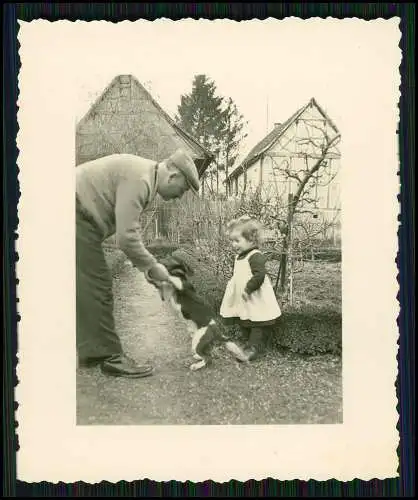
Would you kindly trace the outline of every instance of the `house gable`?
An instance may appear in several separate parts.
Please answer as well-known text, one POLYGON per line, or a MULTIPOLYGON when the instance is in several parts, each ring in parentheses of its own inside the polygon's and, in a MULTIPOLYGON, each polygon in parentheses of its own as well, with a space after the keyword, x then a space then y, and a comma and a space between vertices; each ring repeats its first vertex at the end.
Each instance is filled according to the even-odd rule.
MULTIPOLYGON (((318 104, 313 97, 308 103, 297 111, 287 120, 283 124, 275 125, 274 129, 255 146, 241 163, 230 175, 230 180, 238 176, 251 167, 266 152, 279 154, 282 149, 282 156, 288 156, 291 154, 300 155, 305 153, 309 153, 309 149, 296 151, 288 148, 294 146, 291 139, 295 136, 295 132, 300 133, 297 128, 301 123, 305 124, 309 123, 314 126, 325 127, 326 132, 331 136, 339 134, 337 127, 324 111, 318 104)), ((334 146, 330 152, 330 155, 334 154, 338 158, 340 154, 337 146, 334 146)))
MULTIPOLYGON (((264 153, 273 157, 304 157, 307 155, 312 158, 318 158, 323 155, 318 151, 318 144, 324 143, 325 133, 330 140, 339 134, 338 130, 328 118, 324 116, 314 100, 312 104, 304 108, 302 112, 287 126, 264 153)), ((340 158, 340 152, 337 143, 331 147, 326 156, 328 158, 340 158)))
MULTIPOLYGON (((255 146, 241 165, 229 177, 229 193, 234 194, 241 194, 244 189, 252 189, 262 185, 262 194, 266 197, 286 197, 289 192, 296 192, 298 181, 291 175, 296 175, 313 166, 322 155, 321 146, 324 142, 324 131, 329 139, 339 138, 339 130, 313 98, 307 105, 300 109, 288 120, 283 125, 278 125, 261 141, 255 146)), ((339 182, 337 178, 340 167, 340 153, 337 142, 330 148, 325 157, 329 167, 321 170, 320 178, 315 178, 315 185, 313 193, 316 200, 315 204, 316 208, 331 210, 339 209, 339 182)))
POLYGON ((159 105, 137 79, 130 75, 120 75, 114 79, 92 106, 77 126, 76 137, 76 165, 96 158, 115 153, 126 153, 135 154, 160 161, 166 158, 178 148, 183 148, 191 155, 195 162, 200 174, 204 172, 214 157, 208 152, 193 138, 179 127, 159 105))

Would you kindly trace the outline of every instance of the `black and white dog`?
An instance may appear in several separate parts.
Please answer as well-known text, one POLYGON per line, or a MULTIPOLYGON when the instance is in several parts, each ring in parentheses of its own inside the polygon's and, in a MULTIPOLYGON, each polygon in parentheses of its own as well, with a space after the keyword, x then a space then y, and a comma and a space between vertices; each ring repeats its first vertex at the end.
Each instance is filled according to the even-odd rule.
POLYGON ((222 342, 229 351, 235 351, 237 347, 234 342, 228 340, 222 333, 221 327, 216 320, 216 316, 212 310, 197 293, 189 278, 195 273, 192 269, 178 253, 174 253, 160 261, 167 269, 170 275, 170 280, 166 282, 154 282, 146 272, 145 278, 159 290, 162 300, 168 302, 186 324, 188 330, 191 336, 192 355, 196 361, 189 368, 194 371, 201 369, 212 362, 212 351, 216 342, 222 342))

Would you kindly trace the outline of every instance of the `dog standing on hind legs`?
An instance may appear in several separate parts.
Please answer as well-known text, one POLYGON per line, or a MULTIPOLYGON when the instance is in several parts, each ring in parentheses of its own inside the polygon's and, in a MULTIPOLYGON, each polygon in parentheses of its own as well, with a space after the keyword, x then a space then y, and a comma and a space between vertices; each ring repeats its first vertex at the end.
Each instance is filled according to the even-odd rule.
POLYGON ((163 282, 155 282, 145 273, 146 279, 158 289, 162 300, 170 303, 172 308, 186 324, 187 329, 191 336, 191 346, 192 356, 196 361, 189 367, 193 371, 199 370, 212 363, 212 353, 215 343, 220 342, 231 352, 236 346, 234 342, 230 341, 222 334, 220 325, 216 321, 214 313, 198 294, 190 281, 190 277, 194 274, 192 268, 175 251, 173 254, 159 261, 167 268, 170 275, 169 281, 163 282))

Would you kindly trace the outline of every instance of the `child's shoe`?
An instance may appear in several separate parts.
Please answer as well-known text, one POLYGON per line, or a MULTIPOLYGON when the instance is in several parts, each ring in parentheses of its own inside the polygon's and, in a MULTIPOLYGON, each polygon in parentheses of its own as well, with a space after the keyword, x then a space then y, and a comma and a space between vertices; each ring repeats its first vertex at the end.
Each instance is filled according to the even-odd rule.
POLYGON ((258 352, 256 348, 252 347, 251 348, 247 348, 244 352, 246 353, 246 356, 248 361, 252 361, 256 359, 258 355, 258 352))

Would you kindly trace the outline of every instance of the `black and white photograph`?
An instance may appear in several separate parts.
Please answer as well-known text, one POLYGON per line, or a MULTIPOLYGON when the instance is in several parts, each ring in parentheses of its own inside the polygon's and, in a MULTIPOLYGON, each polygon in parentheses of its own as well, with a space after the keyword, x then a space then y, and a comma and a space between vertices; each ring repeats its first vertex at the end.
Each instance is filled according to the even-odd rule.
MULTIPOLYGON (((45 322, 60 328, 50 354, 68 382, 50 381, 67 422, 87 449, 102 450, 103 470, 113 470, 104 449, 111 445, 115 454, 144 438, 128 438, 130 431, 146 436, 141 453, 157 453, 150 436, 172 436, 166 454, 174 458, 175 433, 200 432, 194 442, 202 453, 262 455, 261 443, 283 442, 270 456, 287 457, 289 446, 294 452, 282 472, 292 474, 303 448, 309 457, 308 478, 337 477, 335 460, 347 451, 339 469, 341 477, 357 469, 356 477, 375 476, 396 469, 396 398, 394 385, 396 366, 396 252, 397 134, 400 52, 396 20, 374 22, 293 18, 282 20, 249 21, 165 20, 116 23, 92 22, 38 24, 38 49, 29 48, 37 30, 27 24, 22 31, 22 74, 42 91, 40 101, 22 109, 21 141, 30 144, 21 154, 22 163, 36 147, 30 135, 36 104, 50 100, 49 138, 55 163, 49 210, 61 199, 63 208, 47 216, 56 220, 54 233, 38 232, 40 240, 52 237, 57 246, 42 285, 63 302, 45 322), (46 85, 34 70, 54 34, 60 33, 44 70, 57 82, 46 85), (389 443, 370 470, 371 451, 356 459, 357 440, 374 453, 382 432, 389 443), (382 417, 371 432, 373 417, 364 405, 374 399, 382 417), (257 429, 270 434, 257 443, 257 429), (109 441, 98 436, 109 431, 109 441), (52 289, 52 279, 62 284, 52 289), (367 425, 354 424, 367 418, 367 425)), ((244 473, 237 463, 233 467, 237 475, 244 473)), ((32 189, 22 177, 22 189, 32 189)), ((101 474, 88 468, 82 474, 101 474)))
MULTIPOLYGON (((189 86, 178 98, 177 115, 172 119, 135 75, 116 75, 77 124, 76 132, 77 350, 80 363, 77 384, 77 417, 79 424, 246 424, 341 423, 342 417, 341 366, 341 290, 340 173, 339 129, 315 96, 303 102, 309 86, 290 97, 280 92, 281 80, 251 105, 243 98, 239 108, 233 96, 220 94, 215 81, 205 74, 191 75, 189 86), (243 151, 250 124, 240 110, 247 107, 266 125, 263 133, 243 151), (278 115, 283 102, 290 101, 296 110, 288 117, 278 115)), ((167 98, 176 96, 168 84, 167 98)))

